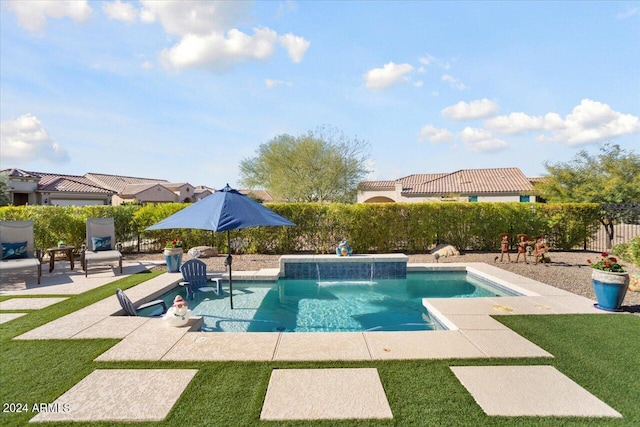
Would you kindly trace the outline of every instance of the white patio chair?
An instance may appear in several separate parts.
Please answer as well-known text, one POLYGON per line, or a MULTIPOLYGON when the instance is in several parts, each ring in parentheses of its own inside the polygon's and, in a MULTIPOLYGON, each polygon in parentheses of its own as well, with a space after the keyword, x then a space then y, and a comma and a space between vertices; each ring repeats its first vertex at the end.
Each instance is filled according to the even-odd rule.
POLYGON ((0 221, 0 241, 2 245, 3 254, 0 263, 0 271, 7 271, 33 269, 37 269, 37 283, 40 284, 41 274, 41 266, 42 254, 41 250, 34 250, 34 223, 31 219, 27 221, 0 221))
POLYGON ((121 244, 115 242, 115 226, 113 218, 88 218, 86 221, 86 242, 82 245, 81 258, 81 264, 86 276, 88 275, 89 264, 93 265, 98 264, 105 264, 114 265, 114 261, 118 262, 120 274, 122 274, 122 263, 121 244))

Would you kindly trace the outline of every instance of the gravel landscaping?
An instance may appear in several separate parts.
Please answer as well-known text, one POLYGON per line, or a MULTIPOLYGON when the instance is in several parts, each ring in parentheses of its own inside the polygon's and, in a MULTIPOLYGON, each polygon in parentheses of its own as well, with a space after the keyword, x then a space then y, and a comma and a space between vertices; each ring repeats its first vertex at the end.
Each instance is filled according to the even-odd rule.
MULTIPOLYGON (((459 256, 441 257, 438 263, 461 262, 483 262, 509 271, 556 287, 595 300, 591 284, 591 269, 587 263, 587 259, 596 260, 600 258, 600 253, 580 252, 549 252, 551 262, 547 264, 524 264, 521 259, 519 263, 498 262, 499 253, 467 253, 459 256)), ((239 271, 253 271, 265 268, 279 268, 279 255, 233 255, 233 269, 239 271)), ((625 310, 640 315, 640 292, 634 292, 628 291, 623 304, 625 310)), ((224 270, 224 254, 220 256, 202 259, 211 270, 224 270)), ((409 255, 409 263, 433 263, 436 259, 430 254, 409 255)), ((127 255, 127 259, 147 259, 159 261, 163 260, 162 254, 136 254, 127 255)), ((627 271, 634 273, 640 273, 640 268, 627 263, 622 263, 627 271)), ((510 255, 514 261, 516 253, 510 255)))

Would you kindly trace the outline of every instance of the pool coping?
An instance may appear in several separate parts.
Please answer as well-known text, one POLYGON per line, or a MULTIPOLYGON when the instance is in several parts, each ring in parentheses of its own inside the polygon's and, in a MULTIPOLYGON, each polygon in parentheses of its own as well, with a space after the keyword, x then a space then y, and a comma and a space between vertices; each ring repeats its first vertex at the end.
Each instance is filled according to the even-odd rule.
MULTIPOLYGON (((114 295, 13 338, 18 340, 57 339, 120 338, 120 342, 98 357, 95 361, 114 361, 137 360, 151 361, 170 360, 211 361, 261 360, 278 361, 373 360, 475 358, 549 357, 553 356, 493 319, 491 315, 605 313, 593 307, 594 301, 484 263, 448 263, 444 264, 408 264, 407 271, 428 270, 458 270, 463 269, 490 276, 499 283, 518 290, 523 296, 514 297, 445 299, 426 298, 424 302, 430 312, 450 329, 439 331, 379 332, 319 332, 315 333, 267 332, 252 333, 248 332, 198 332, 203 319, 194 316, 185 327, 170 327, 158 318, 148 318, 120 316, 122 311, 114 295)), ((165 273, 127 290, 127 295, 136 304, 149 301, 176 287, 181 279, 180 273, 165 273)), ((242 280, 273 277, 275 268, 257 272, 234 272, 234 279, 242 280)))

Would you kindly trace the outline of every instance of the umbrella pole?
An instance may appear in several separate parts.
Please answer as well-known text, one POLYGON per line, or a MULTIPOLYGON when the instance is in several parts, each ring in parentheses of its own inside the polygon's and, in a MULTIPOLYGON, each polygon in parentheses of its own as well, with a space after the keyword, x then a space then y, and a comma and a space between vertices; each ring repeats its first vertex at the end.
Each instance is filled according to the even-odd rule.
POLYGON ((228 255, 224 263, 228 266, 229 270, 229 284, 230 304, 230 308, 233 309, 233 305, 232 284, 232 264, 231 245, 230 232, 231 231, 227 230, 228 244, 228 255))

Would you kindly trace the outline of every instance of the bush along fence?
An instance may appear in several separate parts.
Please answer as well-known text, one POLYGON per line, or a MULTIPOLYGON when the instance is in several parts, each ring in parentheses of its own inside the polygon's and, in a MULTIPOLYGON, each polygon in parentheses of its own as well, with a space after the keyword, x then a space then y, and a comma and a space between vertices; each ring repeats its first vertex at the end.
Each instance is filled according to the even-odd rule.
MULTIPOLYGON (((333 253, 339 241, 348 239, 355 253, 382 253, 389 252, 424 253, 441 243, 448 243, 463 251, 496 251, 500 246, 500 233, 511 233, 514 245, 518 233, 546 236, 551 247, 558 250, 585 249, 600 228, 601 206, 597 204, 454 203, 340 204, 292 203, 288 204, 267 204, 268 207, 296 223, 297 227, 261 227, 232 231, 232 249, 237 252, 252 253, 294 253, 298 252, 333 253)), ((124 244, 124 252, 156 252, 162 249, 166 240, 180 237, 184 242, 185 250, 195 246, 214 246, 226 252, 226 234, 200 230, 185 229, 144 232, 145 228, 189 205, 182 204, 68 207, 44 206, 0 207, 0 220, 35 220, 35 243, 38 248, 55 247, 60 240, 79 249, 85 239, 85 219, 92 217, 115 217, 116 239, 124 244)))

